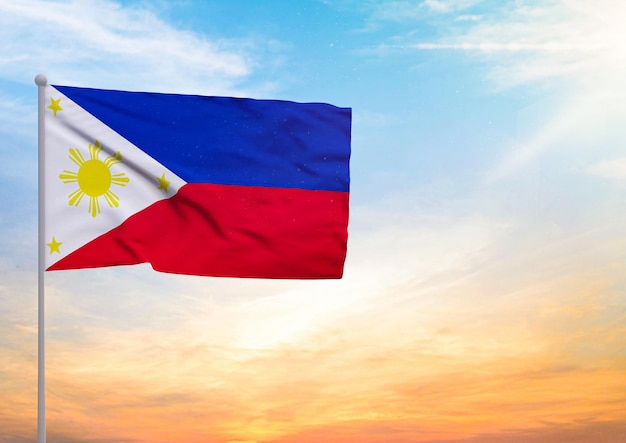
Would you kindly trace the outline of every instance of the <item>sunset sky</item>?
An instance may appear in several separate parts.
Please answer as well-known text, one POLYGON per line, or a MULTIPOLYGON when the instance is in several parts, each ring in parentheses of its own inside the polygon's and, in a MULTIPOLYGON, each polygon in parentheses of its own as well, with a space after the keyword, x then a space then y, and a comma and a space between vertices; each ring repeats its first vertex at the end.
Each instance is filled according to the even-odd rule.
POLYGON ((0 0, 0 358, 0 443, 23 443, 36 441, 37 385, 37 89, 32 79, 41 71, 52 84, 101 88, 324 102, 353 109, 349 245, 343 280, 291 281, 195 277, 157 273, 148 265, 46 273, 47 426, 49 443, 567 443, 623 443, 626 439, 626 55, 626 4, 616 0, 154 0, 0 0))

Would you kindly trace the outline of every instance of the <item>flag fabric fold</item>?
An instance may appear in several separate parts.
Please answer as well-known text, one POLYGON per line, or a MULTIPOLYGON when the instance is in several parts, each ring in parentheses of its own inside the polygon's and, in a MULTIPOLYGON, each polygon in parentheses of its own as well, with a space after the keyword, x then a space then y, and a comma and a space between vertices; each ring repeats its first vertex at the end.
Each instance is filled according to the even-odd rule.
POLYGON ((46 271, 150 263, 155 270, 182 274, 261 278, 338 278, 342 277, 347 244, 351 110, 322 103, 299 103, 286 101, 118 91, 47 85, 46 115, 45 208, 46 271))

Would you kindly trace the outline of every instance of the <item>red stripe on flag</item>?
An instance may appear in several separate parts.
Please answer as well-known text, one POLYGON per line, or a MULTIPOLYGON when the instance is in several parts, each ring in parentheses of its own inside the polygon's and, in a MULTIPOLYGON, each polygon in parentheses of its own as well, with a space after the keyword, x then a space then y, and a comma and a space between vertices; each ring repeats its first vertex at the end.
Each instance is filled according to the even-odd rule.
POLYGON ((215 276, 265 278, 341 278, 346 253, 349 194, 344 192, 202 184, 187 184, 171 199, 162 200, 128 218, 124 223, 90 242, 51 266, 48 270, 73 269, 135 264, 149 262, 156 271, 184 274, 215 276))

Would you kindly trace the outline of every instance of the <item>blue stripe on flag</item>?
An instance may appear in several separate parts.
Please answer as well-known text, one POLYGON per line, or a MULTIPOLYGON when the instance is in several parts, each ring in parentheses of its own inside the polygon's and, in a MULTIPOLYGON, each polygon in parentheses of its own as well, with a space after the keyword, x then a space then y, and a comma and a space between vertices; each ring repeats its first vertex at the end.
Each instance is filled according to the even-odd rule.
POLYGON ((286 101, 118 91, 62 86, 53 86, 69 98, 189 183, 208 183, 232 185, 296 188, 348 192, 351 124, 351 109, 320 103, 299 103, 286 101))

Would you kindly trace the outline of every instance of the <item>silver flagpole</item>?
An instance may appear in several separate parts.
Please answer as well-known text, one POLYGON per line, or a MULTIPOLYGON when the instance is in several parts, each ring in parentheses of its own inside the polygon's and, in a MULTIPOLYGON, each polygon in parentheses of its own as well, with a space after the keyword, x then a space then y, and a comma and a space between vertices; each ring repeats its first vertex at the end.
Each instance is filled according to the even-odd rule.
POLYGON ((45 75, 39 73, 35 78, 35 82, 38 87, 38 395, 37 426, 37 443, 46 443, 45 366, 45 306, 44 293, 45 243, 44 233, 45 219, 45 187, 44 183, 45 149, 45 88, 47 84, 47 79, 45 75))

